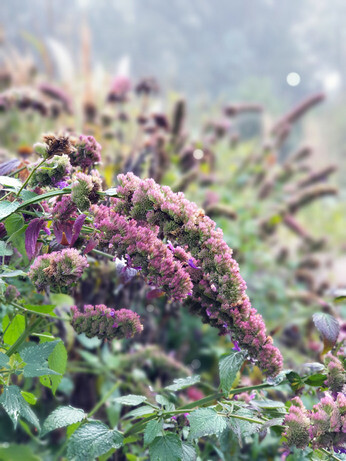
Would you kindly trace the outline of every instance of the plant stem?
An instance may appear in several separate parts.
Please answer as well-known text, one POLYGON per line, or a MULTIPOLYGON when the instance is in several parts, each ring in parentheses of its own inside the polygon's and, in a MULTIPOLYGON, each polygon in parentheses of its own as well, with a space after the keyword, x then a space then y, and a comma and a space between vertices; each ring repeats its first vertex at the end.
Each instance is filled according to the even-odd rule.
POLYGON ((21 345, 27 338, 32 333, 42 320, 41 318, 37 318, 30 324, 20 336, 17 340, 10 348, 5 354, 9 357, 14 354, 21 345))
POLYGON ((111 255, 99 250, 94 249, 90 251, 101 256, 107 257, 109 259, 113 260, 114 258, 115 257, 111 255))
POLYGON ((120 385, 120 381, 114 384, 114 385, 103 397, 94 407, 88 414, 87 417, 89 418, 94 415, 93 414, 97 412, 98 410, 107 400, 120 385))
POLYGON ((35 172, 46 160, 47 159, 43 159, 30 173, 28 177, 22 185, 18 192, 16 193, 17 197, 19 196, 21 192, 28 183, 35 172))
POLYGON ((11 302, 10 304, 24 312, 34 314, 42 317, 65 321, 70 321, 70 319, 51 315, 49 314, 33 311, 22 306, 21 305, 14 302, 11 302))
POLYGON ((334 454, 323 448, 315 450, 321 452, 325 454, 332 459, 336 461, 341 461, 341 459, 334 455, 334 454))
POLYGON ((25 166, 22 167, 12 172, 7 176, 11 177, 14 176, 19 173, 23 170, 27 168, 26 164, 25 166))

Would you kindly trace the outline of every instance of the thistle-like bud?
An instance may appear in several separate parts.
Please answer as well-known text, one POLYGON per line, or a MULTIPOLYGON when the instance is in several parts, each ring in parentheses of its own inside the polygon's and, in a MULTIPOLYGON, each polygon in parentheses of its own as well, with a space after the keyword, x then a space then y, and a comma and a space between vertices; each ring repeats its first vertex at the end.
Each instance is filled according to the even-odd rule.
POLYGON ((135 335, 141 333, 143 327, 140 322, 140 318, 138 314, 130 310, 126 309, 115 310, 102 304, 94 306, 85 304, 83 312, 80 312, 76 306, 73 306, 71 310, 73 315, 71 323, 73 327, 78 334, 84 333, 87 337, 91 338, 96 336, 100 339, 106 339, 111 340, 115 338, 120 339, 127 338, 131 338, 135 335))
POLYGON ((47 160, 44 164, 35 171, 34 172, 30 180, 30 185, 33 187, 46 187, 51 186, 55 187, 65 182, 71 172, 71 165, 68 156, 66 155, 59 156, 55 155, 51 159, 47 160))
POLYGON ((93 171, 91 175, 87 175, 83 173, 76 173, 76 181, 72 185, 72 190, 71 197, 74 204, 82 211, 87 210, 92 206, 90 205, 97 203, 99 198, 98 192, 102 189, 102 181, 97 171, 93 171))
POLYGON ((93 136, 89 136, 81 135, 78 141, 75 145, 76 149, 70 156, 70 161, 73 166, 78 166, 84 170, 89 167, 101 161, 101 145, 97 142, 93 136))
POLYGON ((82 275, 85 268, 88 267, 87 258, 83 256, 75 249, 65 249, 65 250, 53 252, 49 254, 42 255, 37 258, 30 268, 28 275, 39 291, 41 291, 49 287, 54 291, 63 287, 69 287, 79 280, 82 275))
POLYGON ((309 431, 310 421, 307 415, 307 412, 303 404, 303 403, 299 397, 296 397, 291 400, 292 406, 291 404, 288 415, 285 418, 284 423, 287 427, 284 435, 286 436, 287 440, 287 444, 290 446, 294 445, 298 448, 303 449, 309 444, 309 431))
POLYGON ((325 364, 327 368, 328 372, 326 384, 332 393, 336 394, 342 391, 346 383, 346 374, 342 364, 340 360, 329 353, 325 358, 325 364))

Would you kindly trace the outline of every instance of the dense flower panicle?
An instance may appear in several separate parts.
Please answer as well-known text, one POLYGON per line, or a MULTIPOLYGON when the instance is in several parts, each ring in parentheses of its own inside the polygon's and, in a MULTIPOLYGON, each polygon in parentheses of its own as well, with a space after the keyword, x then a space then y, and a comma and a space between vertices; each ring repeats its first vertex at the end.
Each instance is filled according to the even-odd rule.
POLYGON ((77 218, 77 207, 73 202, 70 195, 64 195, 66 196, 59 197, 55 203, 52 209, 52 216, 54 221, 60 221, 64 222, 73 218, 77 218))
POLYGON ((97 229, 102 231, 103 235, 102 240, 109 250, 119 257, 127 257, 128 263, 131 267, 139 268, 150 284, 162 289, 170 297, 175 300, 183 300, 191 293, 193 286, 189 272, 192 269, 187 264, 175 258, 171 250, 158 237, 158 228, 152 230, 143 226, 139 226, 133 218, 129 220, 105 206, 101 206, 92 208, 95 215, 94 224, 97 229))
POLYGON ((87 258, 83 256, 75 249, 66 249, 50 253, 39 256, 31 266, 28 275, 31 280, 39 291, 49 288, 54 291, 62 287, 68 287, 74 284, 82 275, 85 268, 88 267, 87 258))
POLYGON ((99 198, 98 192, 102 190, 102 180, 99 174, 95 169, 89 175, 82 173, 77 173, 75 176, 76 181, 72 185, 71 189, 72 189, 71 197, 74 204, 82 211, 87 210, 92 206, 90 205, 98 202, 99 198))
MULTIPOLYGON (((71 173, 72 168, 69 159, 67 155, 62 155, 60 156, 56 155, 46 161, 45 164, 38 168, 33 174, 30 180, 30 186, 33 187, 39 186, 40 187, 55 187, 59 186, 59 184, 67 179, 71 173)), ((33 167, 37 166, 34 163, 33 167)))
POLYGON ((71 307, 73 317, 71 323, 78 334, 84 333, 87 337, 91 338, 96 336, 101 339, 106 339, 111 340, 115 338, 119 339, 126 338, 130 338, 137 334, 141 333, 143 327, 140 321, 140 316, 131 310, 125 309, 115 310, 104 305, 98 305, 94 306, 85 304, 83 312, 80 312, 76 306, 71 307))
POLYGON ((93 136, 89 136, 81 135, 75 145, 76 149, 70 156, 70 161, 73 166, 82 168, 84 170, 96 164, 101 162, 101 145, 97 142, 93 136))
POLYGON ((343 391, 344 387, 346 387, 346 374, 342 364, 340 360, 336 357, 328 353, 325 358, 325 362, 327 369, 328 373, 327 375, 327 379, 325 383, 332 393, 336 394, 343 391))
POLYGON ((287 439, 287 444, 290 446, 294 445, 298 448, 302 449, 306 447, 309 443, 309 433, 310 421, 303 403, 299 397, 296 397, 291 400, 292 406, 291 404, 288 415, 285 418, 284 423, 287 427, 284 435, 287 439))
POLYGON ((104 242, 111 241, 116 255, 121 246, 120 254, 125 252, 124 243, 130 247, 132 259, 143 268, 143 275, 147 275, 147 271, 152 269, 153 263, 160 266, 159 271, 162 277, 162 268, 166 273, 168 265, 171 269, 169 273, 170 278, 175 271, 181 276, 181 267, 188 273, 190 280, 190 288, 183 290, 177 299, 184 300, 191 311, 201 316, 203 321, 219 328, 221 334, 232 333, 240 346, 247 349, 250 355, 268 375, 275 375, 282 366, 282 356, 266 333, 263 319, 251 305, 245 292, 246 285, 239 272, 239 266, 232 256, 232 251, 224 241, 221 229, 216 229, 216 224, 195 204, 187 200, 182 193, 175 193, 168 187, 159 185, 152 179, 141 180, 132 173, 118 176, 117 198, 112 200, 112 209, 108 215, 105 208, 97 209, 95 220, 97 227, 104 232, 104 242), (173 254, 175 263, 180 259, 180 266, 172 267, 172 258, 167 255, 167 248, 173 254), (166 249, 160 249, 161 245, 156 241, 166 239, 169 243, 166 249), (129 234, 135 239, 132 244, 126 239, 129 234), (139 257, 141 253, 146 255, 147 264, 139 257), (189 255, 188 259, 182 255, 182 251, 189 255))

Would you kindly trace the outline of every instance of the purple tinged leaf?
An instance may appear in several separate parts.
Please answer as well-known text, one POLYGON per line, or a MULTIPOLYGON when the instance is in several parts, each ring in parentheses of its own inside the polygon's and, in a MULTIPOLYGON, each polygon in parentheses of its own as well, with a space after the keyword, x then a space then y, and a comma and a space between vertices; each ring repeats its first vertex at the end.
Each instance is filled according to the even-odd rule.
POLYGON ((86 254, 93 250, 97 245, 98 243, 98 241, 93 239, 90 239, 87 244, 83 253, 84 254, 86 254))
POLYGON ((45 225, 45 220, 40 218, 34 218, 29 224, 25 232, 25 247, 27 254, 28 258, 31 259, 36 256, 39 250, 39 246, 37 241, 41 230, 45 225))
POLYGON ((317 329, 321 335, 324 342, 324 348, 323 353, 327 352, 333 348, 338 338, 340 330, 340 326, 337 320, 329 314, 323 313, 315 313, 313 316, 313 321, 317 329))
POLYGON ((72 247, 77 240, 79 236, 83 225, 86 218, 86 214, 82 214, 78 216, 74 223, 72 231, 72 236, 70 242, 70 244, 72 247))

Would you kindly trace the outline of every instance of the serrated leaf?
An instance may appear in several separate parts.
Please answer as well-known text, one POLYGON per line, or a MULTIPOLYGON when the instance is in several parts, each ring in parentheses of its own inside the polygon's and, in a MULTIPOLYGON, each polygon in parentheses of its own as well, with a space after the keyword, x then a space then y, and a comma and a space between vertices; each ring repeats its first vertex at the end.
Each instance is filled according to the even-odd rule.
POLYGON ((24 347, 20 349, 19 354, 25 363, 41 363, 46 360, 47 360, 49 356, 53 351, 56 346, 61 340, 58 340, 45 342, 40 344, 29 343, 24 347))
POLYGON ((0 352, 0 368, 3 368, 8 366, 9 358, 7 355, 2 352, 0 352))
POLYGON ((304 387, 304 382, 301 378, 299 374, 293 371, 289 373, 286 376, 293 390, 296 391, 304 387))
POLYGON ((145 429, 144 434, 144 446, 151 444, 154 439, 161 434, 162 434, 163 426, 163 422, 160 418, 160 420, 153 420, 148 422, 145 429))
POLYGON ((201 408, 194 411, 187 417, 190 423, 190 436, 192 439, 215 434, 219 434, 227 427, 226 418, 222 416, 218 415, 216 411, 210 408, 201 408))
POLYGON ((147 416, 153 414, 154 414, 155 410, 151 406, 147 405, 140 407, 133 410, 125 415, 125 418, 135 418, 143 416, 147 416))
POLYGON ((72 435, 68 442, 67 451, 67 455, 68 459, 75 459, 75 461, 91 461, 112 449, 113 448, 120 448, 123 443, 123 435, 115 429, 111 430, 103 423, 96 421, 92 421, 79 427, 72 435))
POLYGON ((282 371, 276 376, 267 378, 266 382, 271 385, 274 386, 276 386, 286 379, 286 375, 292 371, 291 369, 287 369, 282 371))
POLYGON ((37 397, 33 394, 29 392, 23 391, 21 391, 21 394, 26 401, 27 402, 31 405, 35 405, 37 401, 37 397))
MULTIPOLYGON (((242 438, 245 438, 261 430, 263 425, 235 418, 229 417, 229 426, 233 432, 237 435, 239 444, 242 445, 242 438)), ((234 413, 234 415, 246 417, 253 418, 253 412, 243 408, 234 413)))
POLYGON ((37 417, 30 407, 21 394, 20 388, 14 384, 9 386, 4 386, 3 392, 0 398, 0 403, 3 407, 11 419, 14 425, 14 428, 16 428, 19 416, 25 419, 39 429, 40 425, 37 417))
POLYGON ((149 447, 150 459, 152 461, 180 461, 183 453, 182 448, 182 442, 177 434, 169 433, 164 436, 156 437, 149 447))
POLYGON ((75 408, 71 406, 61 406, 52 412, 46 419, 43 425, 41 435, 42 436, 53 430, 64 427, 80 422, 88 416, 83 410, 75 408))
POLYGON ((23 369, 23 375, 28 378, 45 376, 50 375, 59 375, 60 377, 60 374, 53 370, 52 370, 46 366, 38 364, 39 363, 31 363, 26 365, 25 365, 23 369))
POLYGON ((171 391, 178 391, 193 385, 200 382, 200 376, 198 375, 193 375, 195 376, 190 376, 186 378, 182 378, 176 379, 173 380, 173 384, 169 385, 164 388, 171 391))
POLYGON ((246 356, 246 351, 236 351, 221 358, 219 365, 220 380, 221 388, 224 394, 228 395, 234 381, 243 363, 246 356))
POLYGON ((121 404, 131 406, 136 406, 142 403, 148 399, 144 396, 140 395, 136 395, 128 394, 130 395, 118 397, 114 398, 114 401, 121 404))
POLYGON ((195 461, 197 457, 196 451, 194 447, 191 445, 187 443, 183 442, 182 445, 182 461, 195 461))
POLYGON ((12 346, 25 330, 25 318, 22 314, 17 314, 11 322, 8 315, 5 316, 2 323, 3 327, 3 331, 5 331, 3 338, 4 343, 12 346))
POLYGON ((167 398, 159 394, 155 396, 155 399, 158 404, 166 407, 171 405, 171 403, 167 398))
POLYGON ((340 326, 338 322, 334 317, 329 314, 325 313, 314 313, 313 316, 313 321, 317 329, 321 335, 324 342, 324 348, 323 353, 327 352, 333 348, 338 338, 340 331, 340 326))

